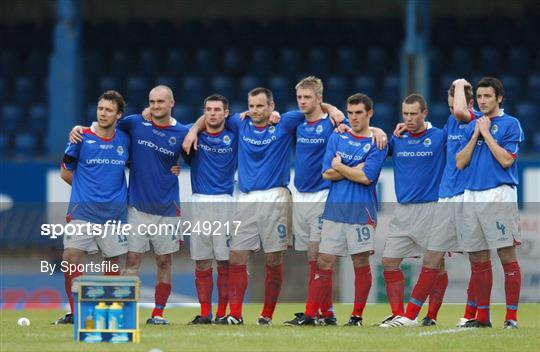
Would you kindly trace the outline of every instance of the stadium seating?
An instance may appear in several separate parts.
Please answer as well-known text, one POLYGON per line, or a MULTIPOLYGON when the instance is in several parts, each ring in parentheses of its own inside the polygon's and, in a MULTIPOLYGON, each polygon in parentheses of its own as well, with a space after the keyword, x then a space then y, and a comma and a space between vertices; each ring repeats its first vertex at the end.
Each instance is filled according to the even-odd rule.
POLYGON ((19 131, 22 124, 24 115, 23 114, 23 109, 16 105, 4 105, 1 111, 2 125, 2 132, 7 134, 11 134, 15 133, 19 131))
POLYGON ((36 135, 31 133, 22 133, 15 136, 15 152, 23 155, 28 154, 34 154, 37 150, 38 144, 38 140, 36 135))
POLYGON ((43 135, 47 130, 47 125, 48 121, 47 116, 47 109, 45 105, 32 105, 29 111, 29 116, 28 131, 29 131, 37 135, 39 134, 43 135))

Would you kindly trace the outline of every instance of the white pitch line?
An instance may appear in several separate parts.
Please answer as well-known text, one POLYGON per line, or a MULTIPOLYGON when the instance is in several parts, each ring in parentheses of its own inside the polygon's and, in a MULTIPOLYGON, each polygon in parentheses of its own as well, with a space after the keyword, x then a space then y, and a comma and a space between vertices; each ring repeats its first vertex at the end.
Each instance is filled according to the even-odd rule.
POLYGON ((439 330, 431 331, 427 331, 419 333, 418 336, 430 336, 442 334, 450 334, 460 332, 470 331, 474 329, 455 328, 451 329, 439 330))

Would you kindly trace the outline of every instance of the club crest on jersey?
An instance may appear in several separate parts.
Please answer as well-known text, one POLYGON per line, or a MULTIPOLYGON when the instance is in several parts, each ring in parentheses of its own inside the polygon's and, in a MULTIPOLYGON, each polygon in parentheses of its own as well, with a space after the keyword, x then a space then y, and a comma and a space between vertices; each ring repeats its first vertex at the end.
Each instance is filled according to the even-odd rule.
POLYGON ((432 142, 430 138, 426 138, 423 142, 423 143, 425 147, 429 147, 432 143, 432 142))
POLYGON ((118 146, 116 150, 119 156, 122 156, 124 152, 124 150, 122 146, 118 146))
POLYGON ((168 141, 168 142, 171 146, 175 145, 177 141, 175 137, 173 136, 171 136, 168 141))
POLYGON ((364 144, 363 150, 366 154, 371 148, 371 145, 370 144, 366 144, 365 146, 364 144))
POLYGON ((231 138, 227 135, 226 134, 223 138, 223 143, 227 145, 230 145, 231 141, 231 138))
POLYGON ((315 130, 315 131, 317 134, 321 134, 322 133, 324 129, 322 125, 318 125, 315 130))
POLYGON ((497 133, 498 131, 498 125, 492 125, 491 128, 491 132, 493 135, 497 133))
POLYGON ((269 133, 274 133, 275 131, 275 126, 272 125, 271 127, 270 125, 268 129, 269 133))

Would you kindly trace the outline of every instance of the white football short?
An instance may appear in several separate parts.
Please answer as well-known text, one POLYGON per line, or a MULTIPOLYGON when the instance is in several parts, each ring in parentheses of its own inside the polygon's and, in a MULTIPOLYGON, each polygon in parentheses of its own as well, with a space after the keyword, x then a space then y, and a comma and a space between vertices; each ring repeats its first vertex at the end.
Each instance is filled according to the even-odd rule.
POLYGON ((150 214, 140 211, 133 207, 128 207, 128 222, 132 227, 132 234, 128 237, 129 249, 130 252, 143 253, 150 250, 151 245, 156 255, 164 255, 173 253, 179 251, 182 238, 182 230, 180 224, 180 217, 170 217, 150 214))
POLYGON ((232 235, 232 241, 231 250, 245 250, 258 251, 262 247, 265 253, 282 251, 286 250, 290 242, 290 233, 287 226, 288 211, 291 199, 289 190, 287 188, 279 187, 266 190, 258 191, 254 191, 247 193, 240 193, 238 197, 237 209, 233 218, 234 221, 241 221, 238 231, 232 235))
POLYGON ((437 206, 437 202, 430 202, 426 203, 396 204, 393 217, 389 225, 389 232, 387 236, 383 253, 383 257, 392 258, 400 258, 419 257, 423 255, 429 246, 429 239, 433 229, 434 212, 437 206))
POLYGON ((462 234, 463 210, 463 194, 462 194, 451 197, 443 198, 439 198, 434 214, 433 229, 430 235, 427 249, 430 250, 444 252, 455 252, 460 251, 461 246, 460 246, 462 234))
POLYGON ((374 244, 375 230, 372 225, 352 224, 335 222, 328 220, 323 220, 321 241, 319 247, 319 253, 329 254, 339 256, 345 256, 367 252, 374 253, 374 244))
POLYGON ((193 194, 191 206, 190 234, 190 255, 193 260, 202 260, 215 259, 221 261, 229 260, 229 250, 231 239, 228 229, 234 230, 230 228, 235 205, 234 198, 228 194, 222 195, 213 195, 193 194))
POLYGON ((513 246, 521 243, 521 235, 517 199, 517 191, 516 187, 508 185, 502 185, 495 188, 482 191, 475 191, 465 190, 464 196, 463 227, 463 249, 468 252, 474 252, 484 250, 501 248, 513 246))
POLYGON ((315 242, 319 243, 321 240, 322 222, 322 216, 328 195, 328 188, 317 192, 309 193, 295 191, 292 193, 293 203, 293 224, 294 246, 296 251, 307 251, 309 242, 315 242))
MULTIPOLYGON (((127 253, 128 249, 128 237, 111 230, 106 232, 105 235, 101 234, 94 235, 91 231, 87 231, 87 226, 88 222, 80 220, 72 220, 69 224, 75 226, 82 225, 77 233, 72 235, 64 235, 63 241, 64 249, 71 248, 78 249, 86 252, 89 254, 96 254, 99 250, 104 258, 108 258, 118 256, 127 253)), ((104 225, 90 223, 90 226, 97 225, 104 231, 106 231, 104 225)))

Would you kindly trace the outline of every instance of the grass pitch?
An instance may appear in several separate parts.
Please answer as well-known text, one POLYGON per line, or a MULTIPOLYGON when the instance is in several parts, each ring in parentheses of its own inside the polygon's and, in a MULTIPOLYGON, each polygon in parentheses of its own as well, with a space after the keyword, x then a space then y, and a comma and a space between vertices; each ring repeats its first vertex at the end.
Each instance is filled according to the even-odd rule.
MULTIPOLYGON (((455 324, 463 312, 463 305, 444 305, 440 312, 437 327, 425 327, 385 329, 371 326, 388 315, 389 309, 386 304, 367 305, 365 312, 364 327, 284 327, 281 322, 291 319, 294 313, 303 310, 303 304, 278 304, 273 326, 257 326, 256 321, 261 308, 261 304, 247 304, 244 310, 245 326, 189 326, 185 324, 199 312, 197 308, 175 308, 166 310, 165 316, 172 322, 170 326, 144 326, 149 310, 141 310, 141 344, 115 344, 101 343, 97 344, 77 343, 72 341, 73 326, 54 326, 49 324, 61 315, 61 311, 41 311, 37 310, 17 311, 0 311, 0 351, 55 351, 149 351, 153 349, 182 352, 189 351, 349 351, 473 351, 477 352, 484 351, 540 351, 540 304, 521 304, 519 312, 519 330, 502 330, 505 307, 501 305, 492 306, 493 329, 456 329, 455 324), (16 324, 17 318, 27 316, 31 321, 30 327, 21 327, 16 324)), ((335 307, 340 326, 347 321, 352 305, 340 304, 335 307)))

